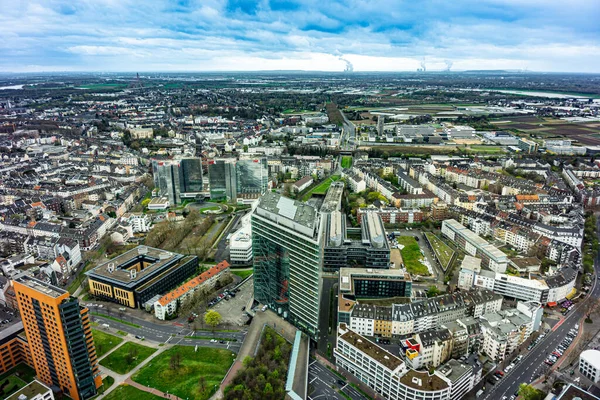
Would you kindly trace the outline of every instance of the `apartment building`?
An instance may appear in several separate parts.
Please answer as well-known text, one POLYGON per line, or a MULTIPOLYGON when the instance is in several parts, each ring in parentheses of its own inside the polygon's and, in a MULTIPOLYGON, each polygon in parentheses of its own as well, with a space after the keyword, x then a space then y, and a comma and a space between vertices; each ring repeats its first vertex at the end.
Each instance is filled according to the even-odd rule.
POLYGON ((496 272, 505 272, 508 265, 508 257, 501 251, 455 220, 449 219, 442 222, 442 234, 451 240, 470 255, 482 259, 481 266, 496 272))
POLYGON ((97 390, 102 384, 99 367, 91 331, 88 309, 81 306, 78 300, 64 290, 35 279, 24 276, 13 281, 18 304, 37 377, 47 385, 59 388, 71 398, 77 400, 91 398, 97 394, 97 390))

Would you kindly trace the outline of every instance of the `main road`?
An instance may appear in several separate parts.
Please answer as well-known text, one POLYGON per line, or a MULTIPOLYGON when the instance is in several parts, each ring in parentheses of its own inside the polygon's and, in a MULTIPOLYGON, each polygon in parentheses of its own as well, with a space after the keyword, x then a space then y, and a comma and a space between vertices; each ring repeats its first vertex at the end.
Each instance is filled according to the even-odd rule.
MULTIPOLYGON (((566 336, 569 330, 579 323, 584 315, 584 303, 590 299, 586 298, 581 302, 564 318, 556 324, 553 328, 532 350, 525 353, 523 359, 497 383, 493 386, 486 382, 485 385, 487 389, 482 400, 492 400, 501 399, 505 396, 509 397, 517 391, 521 383, 530 383, 535 380, 544 372, 546 365, 544 361, 556 348, 566 336)), ((590 297, 595 299, 600 297, 600 285, 597 284, 597 278, 594 277, 593 287, 590 292, 590 297)), ((595 274, 597 277, 600 272, 600 254, 595 261, 595 274)), ((575 341, 570 346, 576 346, 575 341)), ((559 364, 563 359, 559 359, 559 364)))
MULTIPOLYGON (((161 343, 166 343, 192 346, 199 345, 205 347, 211 347, 228 349, 237 353, 245 339, 246 331, 232 332, 223 332, 204 330, 195 332, 184 325, 176 323, 170 325, 160 324, 156 324, 142 319, 131 317, 122 317, 128 320, 120 319, 128 323, 119 322, 109 318, 96 314, 91 314, 92 321, 98 323, 96 329, 103 330, 113 334, 118 330, 134 336, 144 337, 145 340, 161 343), (210 342, 212 337, 225 343, 214 342, 210 342), (192 339, 191 336, 206 338, 209 339, 192 339), (131 325, 127 323, 136 324, 136 326, 131 325)), ((103 308, 89 307, 95 312, 102 313, 103 308)))

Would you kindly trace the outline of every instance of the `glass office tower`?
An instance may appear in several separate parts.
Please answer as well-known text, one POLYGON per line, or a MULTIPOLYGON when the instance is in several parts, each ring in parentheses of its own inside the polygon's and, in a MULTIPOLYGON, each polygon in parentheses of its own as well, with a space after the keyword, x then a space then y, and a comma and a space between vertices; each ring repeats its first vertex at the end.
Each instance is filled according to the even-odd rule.
POLYGON ((267 158, 262 158, 237 160, 234 158, 229 158, 215 159, 209 163, 209 179, 211 199, 217 200, 224 199, 231 201, 235 201, 239 198, 257 198, 262 194, 266 192, 268 188, 268 171, 267 158))
POLYGON ((168 198, 171 204, 177 204, 181 203, 183 198, 192 198, 203 190, 202 177, 202 162, 200 158, 185 158, 174 160, 152 160, 155 187, 159 189, 160 195, 168 198))
POLYGON ((318 325, 321 288, 322 234, 322 223, 318 210, 309 205, 286 198, 276 193, 266 192, 260 199, 251 219, 253 236, 254 274, 254 292, 255 298, 316 340, 319 332, 318 325))

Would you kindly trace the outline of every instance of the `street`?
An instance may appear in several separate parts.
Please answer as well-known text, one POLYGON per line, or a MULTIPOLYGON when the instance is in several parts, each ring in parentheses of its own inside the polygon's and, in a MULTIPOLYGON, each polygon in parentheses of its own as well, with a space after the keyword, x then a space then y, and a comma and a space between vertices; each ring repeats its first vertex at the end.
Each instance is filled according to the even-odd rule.
MULTIPOLYGON (((496 385, 492 386, 486 382, 485 385, 487 389, 483 400, 491 400, 500 399, 504 396, 509 397, 517 391, 521 383, 530 383, 539 377, 541 373, 545 370, 544 360, 553 352, 558 345, 565 337, 567 332, 580 322, 584 314, 582 310, 582 303, 579 303, 570 314, 553 327, 546 337, 530 351, 525 353, 523 360, 519 363, 510 371, 505 373, 505 377, 500 381, 496 385)), ((590 293, 591 297, 596 298, 600 297, 600 288, 597 284, 597 279, 595 279, 590 293)), ((599 260, 596 258, 595 269, 597 275, 600 270, 599 265, 599 260)), ((574 342, 571 346, 575 346, 574 342)))
POLYGON ((336 391, 340 390, 343 392, 353 400, 368 400, 366 397, 348 383, 326 367, 318 363, 312 356, 310 359, 308 383, 308 400, 327 399, 335 399, 344 400, 347 399, 336 391), (337 389, 332 389, 332 386, 337 389))
MULTIPOLYGON (((205 347, 210 347, 227 349, 237 353, 243 343, 246 333, 245 331, 235 332, 222 332, 206 330, 195 332, 181 324, 163 325, 155 324, 145 320, 134 318, 129 318, 133 324, 139 325, 139 328, 96 315, 90 315, 92 321, 99 324, 95 329, 103 330, 109 333, 119 335, 115 332, 119 330, 134 336, 142 336, 146 340, 161 343, 166 343, 192 346, 199 345, 205 347), (230 339, 224 343, 214 343, 209 340, 212 338, 230 339), (206 337, 209 339, 194 339, 186 338, 186 336, 199 336, 206 337), (103 324, 110 325, 107 329, 103 324)), ((102 313, 102 308, 96 311, 102 313)))

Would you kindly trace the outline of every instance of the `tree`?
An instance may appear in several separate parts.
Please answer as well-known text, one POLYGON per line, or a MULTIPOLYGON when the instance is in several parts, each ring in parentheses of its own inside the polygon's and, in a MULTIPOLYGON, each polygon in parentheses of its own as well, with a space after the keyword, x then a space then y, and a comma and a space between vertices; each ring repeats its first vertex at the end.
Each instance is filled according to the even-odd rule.
POLYGON ((205 323, 211 327, 214 334, 214 329, 221 323, 222 319, 221 315, 216 311, 214 310, 210 310, 205 314, 204 319, 205 323))
POLYGON ((435 285, 431 285, 428 289, 426 293, 427 297, 434 297, 439 295, 439 290, 435 285))
POLYGON ((524 400, 542 400, 544 396, 543 392, 533 387, 533 386, 522 383, 519 388, 519 392, 518 393, 520 398, 524 400))

